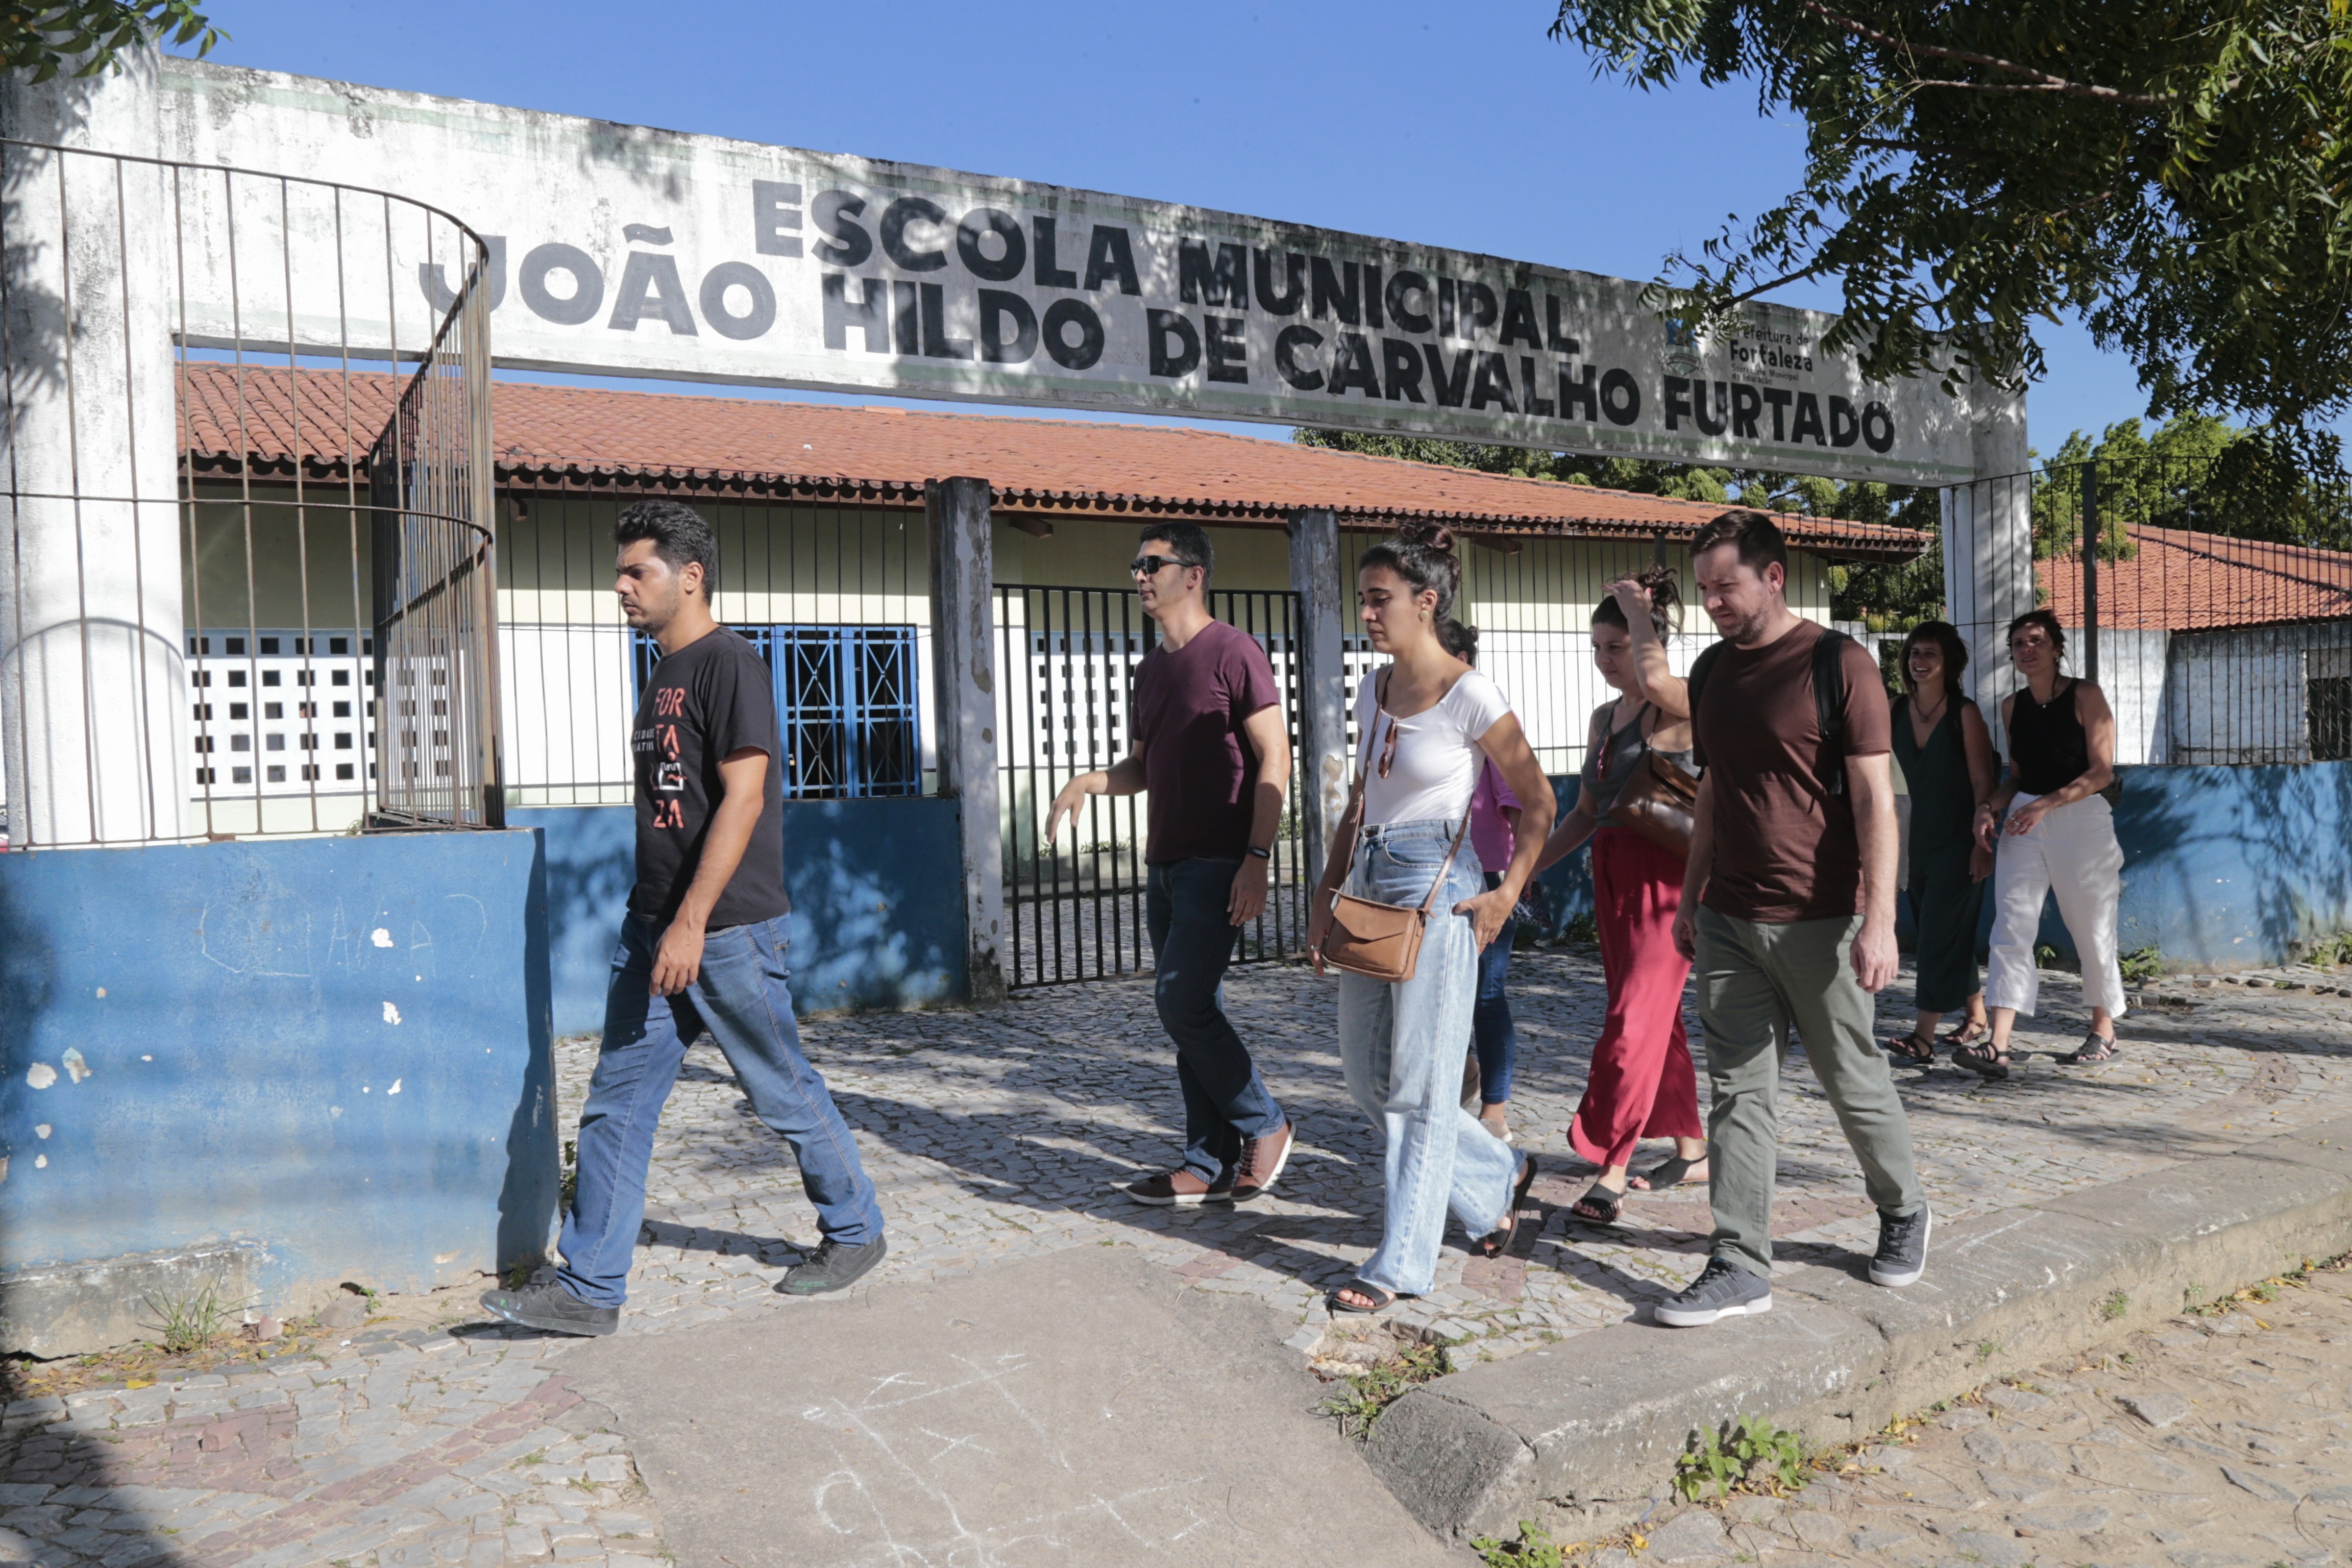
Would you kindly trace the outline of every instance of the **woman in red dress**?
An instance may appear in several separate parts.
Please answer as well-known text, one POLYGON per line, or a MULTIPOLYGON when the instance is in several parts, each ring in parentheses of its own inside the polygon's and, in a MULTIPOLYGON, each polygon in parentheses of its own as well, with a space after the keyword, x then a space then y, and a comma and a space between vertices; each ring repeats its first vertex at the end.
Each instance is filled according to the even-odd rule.
POLYGON ((1706 1148, 1681 1002, 1691 963, 1678 952, 1670 935, 1685 869, 1683 857, 1607 818, 1622 787, 1654 750, 1692 773, 1687 682, 1670 674, 1664 639, 1679 624, 1680 604, 1671 570, 1659 566, 1612 585, 1591 618, 1596 668, 1621 695, 1593 713, 1579 797, 1548 843, 1538 866, 1554 864, 1591 837, 1595 911, 1609 1001, 1602 1033, 1593 1047, 1586 1090, 1570 1129, 1575 1151, 1601 1168, 1594 1183, 1570 1212, 1603 1225, 1617 1219, 1627 1187, 1652 1191, 1706 1178, 1706 1148), (1627 1174, 1639 1140, 1673 1137, 1676 1153, 1641 1175, 1627 1174))

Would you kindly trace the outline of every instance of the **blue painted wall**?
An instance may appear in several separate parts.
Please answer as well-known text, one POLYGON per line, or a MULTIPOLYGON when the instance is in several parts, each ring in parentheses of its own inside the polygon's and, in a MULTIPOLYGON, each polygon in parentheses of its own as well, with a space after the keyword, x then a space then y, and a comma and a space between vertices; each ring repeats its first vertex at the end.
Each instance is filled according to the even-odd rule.
MULTIPOLYGON (((2116 811, 2117 837, 2126 853, 2125 889, 2118 913, 2121 949, 2159 948, 2170 971, 2227 970, 2286 962, 2293 944, 2352 928, 2352 763, 2319 763, 2226 767, 2132 767, 2122 769, 2124 794, 2116 811)), ((2057 925, 2053 909, 2044 922, 2045 937, 2057 925)), ((2070 953, 2072 942, 2052 942, 2070 953)))
POLYGON ((0 854, 0 1137, 8 1162, 0 1183, 0 1268, 85 1261, 239 1237, 265 1244, 273 1299, 299 1303, 348 1279, 391 1290, 420 1290, 542 1255, 555 1214, 558 1175, 550 1050, 544 868, 537 835, 511 830, 0 854))
MULTIPOLYGON (((1545 937, 1557 941, 1573 918, 1591 915, 1594 909, 1589 841, 1536 879, 1545 891, 1552 921, 1545 937)), ((1578 775, 1550 775, 1557 808, 1561 815, 1573 807, 1581 784, 1578 775)))
MULTIPOLYGON (((790 960, 796 1012, 925 1006, 964 1000, 966 937, 961 896, 960 802, 953 798, 919 797, 785 803, 785 882, 793 908, 790 960)), ((634 812, 625 805, 509 810, 509 823, 543 831, 547 847, 553 1026, 562 1036, 602 1029, 608 969, 634 877, 634 812)))
MULTIPOLYGON (((2352 763, 2224 767, 2129 766, 2118 769, 2125 789, 2114 820, 2126 862, 2118 913, 2119 950, 2158 949, 2170 973, 2225 972, 2291 962, 2300 942, 2352 929, 2352 763)), ((2046 900, 2038 942, 2054 949, 2069 968, 2079 961, 2053 898, 2046 900)), ((1979 931, 1979 952, 1989 941, 1995 911, 1989 891, 1979 931)), ((1907 939, 1910 929, 1906 898, 1898 931, 1907 939)))
MULTIPOLYGON (((2173 973, 2232 970, 2289 962, 2297 942, 2352 929, 2352 763, 2228 767, 2134 766, 2119 769, 2125 785, 2115 825, 2126 860, 2118 923, 2123 952, 2155 946, 2173 973)), ((1589 855, 1581 849, 1541 878, 1550 897, 1556 931, 1591 908, 1589 855)), ((2040 940, 2072 965, 2075 950, 2052 900, 2046 902, 2040 940)), ((1907 941, 1911 929, 1907 898, 1899 904, 1898 932, 1907 941)), ((1573 800, 1574 778, 1553 779, 1561 800, 1573 800)), ((1979 942, 1989 940, 1994 909, 1987 897, 1979 942)))

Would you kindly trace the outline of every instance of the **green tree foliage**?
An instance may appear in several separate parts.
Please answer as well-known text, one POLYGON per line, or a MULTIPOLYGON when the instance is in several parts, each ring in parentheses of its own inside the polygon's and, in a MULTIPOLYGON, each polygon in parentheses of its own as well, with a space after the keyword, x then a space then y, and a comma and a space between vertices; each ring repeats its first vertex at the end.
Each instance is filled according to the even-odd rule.
POLYGON ((74 77, 90 77, 110 68, 119 69, 121 53, 149 43, 195 44, 194 53, 202 58, 226 37, 191 0, 75 0, 62 5, 13 5, 0 12, 0 58, 9 68, 26 72, 31 81, 46 81, 69 68, 74 77))
POLYGON ((1834 618, 1865 621, 1877 629, 1900 629, 1941 614, 1944 595, 1938 504, 1935 490, 1866 482, 1840 483, 1824 478, 1534 450, 1467 442, 1299 427, 1292 438, 1302 445, 1703 502, 1907 527, 1925 531, 1932 542, 1924 555, 1902 564, 1867 563, 1832 566, 1830 576, 1834 618))
POLYGON ((1825 347, 1857 351, 1874 379, 1925 373, 2018 384, 2043 369, 2033 322, 2082 312, 2098 342, 2132 357, 2156 416, 2215 409, 2276 431, 2304 461, 2336 464, 2336 442, 2321 426, 2352 404, 2352 11, 2344 0, 2042 0, 2021 5, 1910 0, 1562 0, 1552 35, 1584 46, 1606 70, 1649 88, 1694 73, 1705 84, 1756 83, 1764 112, 1801 117, 1810 132, 1801 185, 1781 202, 1668 265, 1652 302, 1708 328, 1736 321, 1740 305, 1801 279, 1839 279, 1844 311, 1825 347))
POLYGON ((2033 509, 2035 553, 2042 558, 2078 556, 2084 533, 2084 468, 2095 467, 2100 558, 2106 561, 2127 560, 2137 552, 2128 530, 2140 526, 2186 530, 2240 538, 2342 550, 2352 547, 2352 498, 2339 476, 2312 476, 2284 455, 2274 444, 2205 414, 2185 414, 2168 420, 2150 435, 2136 418, 2109 426, 2095 442, 2080 430, 2071 433, 2035 480, 2033 509))

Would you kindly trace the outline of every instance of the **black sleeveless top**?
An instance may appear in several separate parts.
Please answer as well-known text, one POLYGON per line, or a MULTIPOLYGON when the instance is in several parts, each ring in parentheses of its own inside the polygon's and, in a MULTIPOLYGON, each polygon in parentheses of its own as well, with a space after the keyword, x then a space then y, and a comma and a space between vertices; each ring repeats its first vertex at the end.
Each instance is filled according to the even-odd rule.
POLYGON ((2070 679, 2045 706, 2035 700, 2030 685, 2016 692, 2010 721, 2011 754, 2021 792, 2042 796, 2066 786, 2090 770, 2086 732, 2076 711, 2074 689, 2078 682, 2070 679))

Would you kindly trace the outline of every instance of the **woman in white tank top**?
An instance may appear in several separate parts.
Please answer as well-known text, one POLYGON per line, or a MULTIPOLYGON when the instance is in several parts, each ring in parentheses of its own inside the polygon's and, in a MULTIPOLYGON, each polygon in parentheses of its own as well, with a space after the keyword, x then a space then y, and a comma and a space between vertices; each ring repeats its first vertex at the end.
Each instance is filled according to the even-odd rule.
POLYGON ((1384 1131, 1385 1203, 1381 1245, 1328 1304, 1334 1312, 1380 1312, 1401 1297, 1431 1290, 1448 1211, 1454 1213, 1486 1257, 1507 1250, 1536 1164, 1488 1132, 1459 1104, 1481 949, 1507 919, 1532 872, 1555 814, 1552 792, 1507 700, 1492 682, 1447 651, 1442 631, 1451 621, 1461 574, 1447 529, 1421 526, 1372 548, 1360 561, 1360 616, 1375 650, 1391 660, 1365 678, 1357 694, 1362 791, 1336 831, 1329 860, 1312 902, 1307 943, 1322 973, 1321 946, 1331 927, 1331 901, 1343 881, 1356 897, 1419 907, 1442 878, 1412 979, 1392 983, 1341 973, 1338 1026, 1349 1096, 1384 1131), (1477 778, 1491 757, 1522 803, 1517 851, 1498 887, 1485 891, 1475 856, 1459 853, 1477 778))

